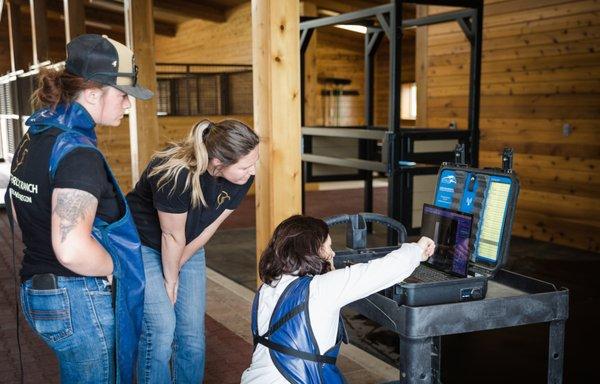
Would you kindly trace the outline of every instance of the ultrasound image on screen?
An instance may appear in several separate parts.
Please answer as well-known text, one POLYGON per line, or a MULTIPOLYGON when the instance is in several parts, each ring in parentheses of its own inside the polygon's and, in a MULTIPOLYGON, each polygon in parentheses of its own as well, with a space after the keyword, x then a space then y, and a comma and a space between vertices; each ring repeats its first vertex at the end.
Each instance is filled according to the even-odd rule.
POLYGON ((436 243, 436 249, 434 255, 427 261, 437 268, 449 273, 466 276, 470 251, 469 244, 472 220, 472 215, 466 214, 460 212, 425 204, 423 208, 423 212, 421 234, 430 238, 436 243))

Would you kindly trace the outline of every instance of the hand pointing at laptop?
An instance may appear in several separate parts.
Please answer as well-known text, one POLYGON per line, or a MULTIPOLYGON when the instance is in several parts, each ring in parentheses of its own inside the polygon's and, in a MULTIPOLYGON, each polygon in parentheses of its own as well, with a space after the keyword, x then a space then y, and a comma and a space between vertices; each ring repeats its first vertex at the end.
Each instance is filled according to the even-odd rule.
POLYGON ((421 247, 423 251, 421 258, 422 261, 426 261, 428 258, 432 256, 435 250, 435 242, 431 239, 425 236, 423 236, 418 240, 417 245, 421 247))

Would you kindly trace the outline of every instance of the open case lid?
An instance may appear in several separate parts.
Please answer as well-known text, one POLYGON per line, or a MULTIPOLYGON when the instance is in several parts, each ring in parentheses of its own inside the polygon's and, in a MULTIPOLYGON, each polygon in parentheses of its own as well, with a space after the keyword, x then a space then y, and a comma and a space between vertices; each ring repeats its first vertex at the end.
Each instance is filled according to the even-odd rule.
POLYGON ((473 215, 473 219, 469 244, 470 248, 469 269, 471 273, 493 276, 507 262, 512 229, 519 190, 519 182, 511 168, 499 169, 484 168, 486 169, 471 168, 463 165, 445 163, 441 166, 438 176, 435 194, 434 205, 436 206, 455 210, 473 215))

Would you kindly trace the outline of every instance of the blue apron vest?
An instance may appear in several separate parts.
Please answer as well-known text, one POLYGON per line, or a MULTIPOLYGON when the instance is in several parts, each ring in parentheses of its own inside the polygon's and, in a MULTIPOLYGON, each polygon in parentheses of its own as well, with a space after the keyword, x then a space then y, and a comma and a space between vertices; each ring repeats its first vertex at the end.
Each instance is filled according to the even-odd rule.
POLYGON ((290 383, 297 384, 312 383, 329 384, 344 383, 345 381, 341 373, 335 364, 340 348, 341 342, 347 343, 347 337, 343 321, 340 315, 336 344, 324 353, 320 353, 310 322, 308 305, 311 276, 304 276, 297 279, 288 285, 277 302, 271 317, 268 331, 262 335, 258 335, 257 314, 260 290, 256 293, 252 308, 252 330, 255 349, 258 343, 269 348, 270 357, 278 370, 290 383))
POLYGON ((141 332, 143 309, 145 278, 141 252, 141 244, 138 233, 125 198, 108 164, 96 146, 95 124, 87 111, 78 102, 67 106, 59 106, 53 111, 46 109, 36 111, 25 123, 30 126, 29 133, 34 135, 52 127, 65 131, 58 135, 51 154, 49 164, 49 173, 52 181, 59 164, 66 154, 77 148, 85 147, 98 151, 102 157, 106 171, 116 191, 121 203, 125 208, 125 213, 120 219, 110 224, 96 217, 93 224, 92 235, 107 251, 112 257, 114 266, 113 277, 113 286, 115 309, 116 359, 117 383, 132 383, 136 364, 138 343, 141 332))

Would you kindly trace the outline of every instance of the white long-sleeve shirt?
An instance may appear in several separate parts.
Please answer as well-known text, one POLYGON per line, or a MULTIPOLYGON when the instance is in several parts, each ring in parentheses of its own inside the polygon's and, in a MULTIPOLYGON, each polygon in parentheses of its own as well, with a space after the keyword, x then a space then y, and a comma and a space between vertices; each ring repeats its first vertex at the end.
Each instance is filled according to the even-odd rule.
MULTIPOLYGON (((403 280, 411 274, 421 261, 422 250, 416 243, 405 243, 401 248, 390 253, 384 257, 365 263, 357 264, 320 275, 314 277, 310 283, 309 314, 311 324, 319 349, 323 353, 335 345, 339 321, 339 313, 342 307, 352 302, 368 296, 403 280)), ((286 379, 281 375, 271 360, 268 348, 259 343, 253 354, 251 366, 242 373, 241 384, 289 383, 286 379)), ((286 287, 299 277, 290 275, 283 275, 275 287, 263 284, 260 290, 257 319, 258 333, 263 336, 268 330, 270 320, 275 306, 286 287)))

